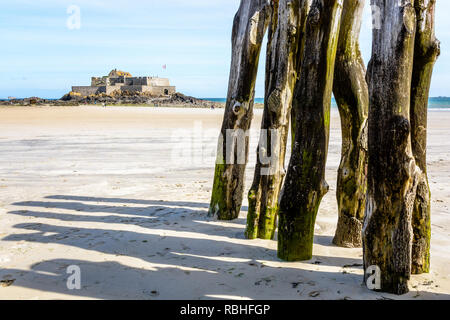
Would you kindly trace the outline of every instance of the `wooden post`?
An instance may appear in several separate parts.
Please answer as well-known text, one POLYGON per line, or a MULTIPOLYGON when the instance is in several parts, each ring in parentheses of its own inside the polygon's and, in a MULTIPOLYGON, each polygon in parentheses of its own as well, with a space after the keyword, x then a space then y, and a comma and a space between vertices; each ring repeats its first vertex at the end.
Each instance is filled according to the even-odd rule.
POLYGON ((236 219, 239 215, 243 198, 245 168, 248 160, 248 139, 247 134, 252 121, 255 90, 255 84, 262 41, 271 17, 271 6, 269 0, 241 0, 239 9, 234 19, 232 35, 232 59, 226 107, 218 146, 218 150, 211 201, 209 211, 209 216, 216 216, 222 220, 229 220, 236 219))
POLYGON ((362 226, 364 214, 367 186, 366 172, 367 168, 367 123, 369 99, 366 78, 366 69, 359 46, 359 37, 365 0, 344 0, 339 39, 336 58, 334 83, 333 88, 341 119, 342 145, 341 161, 338 173, 336 198, 337 197, 339 216, 337 228, 333 243, 339 246, 353 248, 362 246, 362 226))
MULTIPOLYGON (((368 70, 368 80, 370 101, 369 108, 369 138, 368 189, 363 234, 364 267, 365 271, 376 265, 381 272, 381 291, 397 294, 408 293, 408 282, 411 272, 411 258, 413 231, 411 221, 418 180, 422 171, 417 167, 412 153, 410 115, 410 98, 416 24, 416 14, 411 0, 396 1, 374 0, 372 4, 380 10, 381 16, 380 28, 373 28, 373 51, 368 70)), ((366 282, 370 275, 365 272, 366 282)))
POLYGON ((298 74, 299 44, 302 40, 305 23, 310 0, 280 0, 275 2, 272 21, 269 30, 269 41, 267 51, 266 76, 266 89, 264 110, 261 128, 261 136, 257 154, 257 161, 253 184, 249 192, 249 209, 247 221, 246 237, 250 239, 260 238, 265 239, 273 239, 275 233, 279 194, 285 174, 285 158, 293 93, 298 74))
POLYGON ((283 189, 280 196, 278 238, 278 258, 288 261, 310 260, 312 255, 315 221, 321 199, 329 189, 325 179, 325 167, 328 149, 331 99, 336 51, 338 39, 342 9, 342 0, 313 0, 307 19, 305 47, 301 70, 301 76, 296 85, 293 102, 293 108, 296 114, 296 129, 294 145, 283 189))
POLYGON ((412 150, 417 164, 423 173, 418 185, 417 194, 414 206, 412 223, 413 227, 414 235, 412 254, 412 273, 416 274, 427 273, 430 271, 430 244, 431 236, 430 189, 427 176, 427 156, 426 152, 427 144, 427 123, 428 103, 429 93, 434 65, 440 53, 440 43, 435 37, 434 24, 435 26, 435 8, 436 0, 415 0, 414 6, 416 11, 417 21, 411 94, 411 120, 412 150))

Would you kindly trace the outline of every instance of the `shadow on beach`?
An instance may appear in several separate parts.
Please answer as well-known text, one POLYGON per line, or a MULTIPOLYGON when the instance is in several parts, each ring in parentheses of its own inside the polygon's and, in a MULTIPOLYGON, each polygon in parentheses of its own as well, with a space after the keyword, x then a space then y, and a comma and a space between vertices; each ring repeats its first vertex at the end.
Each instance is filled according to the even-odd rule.
MULTIPOLYGON (((32 218, 33 222, 16 224, 15 228, 22 232, 3 237, 3 241, 62 245, 68 248, 80 249, 92 258, 92 253, 101 253, 96 262, 76 257, 44 260, 32 265, 30 270, 4 269, 0 270, 0 278, 7 276, 15 278, 14 286, 34 289, 77 297, 108 299, 209 299, 239 296, 254 299, 282 299, 287 295, 295 299, 311 299, 311 292, 317 292, 323 298, 341 299, 348 298, 357 299, 361 296, 371 299, 402 298, 370 292, 362 286, 362 276, 354 270, 362 269, 362 260, 357 258, 321 256, 315 255, 311 261, 300 263, 284 263, 279 260, 271 241, 244 239, 245 219, 240 219, 230 222, 218 222, 206 217, 208 205, 204 203, 54 195, 46 197, 46 201, 19 202, 12 205, 28 208, 7 213, 32 218), (82 272, 82 290, 68 290, 66 285, 67 275, 66 270, 69 265, 78 265, 82 272), (103 228, 82 228, 80 223, 95 223, 103 228), (44 218, 46 223, 37 223, 44 218), (326 267, 328 271, 317 270, 326 267)), ((409 293, 423 299, 450 299, 450 295, 421 292, 409 293)), ((315 244, 333 248, 331 236, 315 236, 315 244)))

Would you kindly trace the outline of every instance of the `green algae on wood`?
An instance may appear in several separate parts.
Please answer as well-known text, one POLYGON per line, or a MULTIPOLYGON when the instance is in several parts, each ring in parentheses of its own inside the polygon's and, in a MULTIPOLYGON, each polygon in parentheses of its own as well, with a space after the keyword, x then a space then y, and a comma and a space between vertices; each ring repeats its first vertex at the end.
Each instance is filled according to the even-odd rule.
POLYGON ((325 166, 328 152, 329 132, 329 118, 337 41, 339 32, 342 9, 341 1, 335 0, 313 0, 307 19, 304 49, 299 81, 296 83, 292 108, 296 114, 295 125, 296 130, 292 153, 279 204, 278 249, 278 258, 288 261, 299 261, 312 259, 315 222, 321 200, 328 190, 328 186, 325 180, 325 166))
POLYGON ((414 235, 412 253, 412 274, 428 273, 430 269, 431 214, 431 194, 427 176, 427 156, 426 152, 427 144, 427 120, 429 92, 434 65, 440 53, 440 44, 435 35, 435 18, 436 0, 427 1, 425 0, 415 0, 414 7, 416 12, 417 20, 415 43, 413 72, 411 92, 411 121, 412 149, 416 163, 422 171, 423 174, 419 182, 413 212, 412 223, 414 235))
POLYGON ((381 291, 400 295, 409 292, 408 283, 411 272, 411 258, 413 233, 411 221, 417 186, 422 171, 416 165, 412 152, 410 116, 410 98, 414 51, 414 43, 416 24, 416 15, 411 0, 395 1, 373 0, 373 4, 380 9, 381 20, 380 27, 373 30, 372 56, 367 73, 367 79, 369 87, 368 148, 368 188, 365 215, 363 227, 363 255, 366 282, 371 274, 365 272, 376 265, 380 270, 381 291))
POLYGON ((248 159, 248 140, 247 136, 240 146, 243 151, 236 147, 231 150, 227 150, 232 144, 227 141, 233 137, 232 133, 244 132, 245 135, 250 128, 253 115, 256 76, 258 68, 259 56, 264 36, 268 26, 271 15, 271 6, 267 0, 241 0, 240 6, 234 20, 232 34, 232 58, 227 99, 224 116, 218 148, 218 159, 215 170, 213 187, 209 212, 209 216, 214 216, 221 220, 232 220, 238 218, 242 203, 244 190, 245 170, 248 159), (238 161, 241 154, 245 155, 243 161, 238 161))
POLYGON ((336 56, 335 73, 333 89, 340 115, 341 121, 342 143, 341 160, 338 173, 336 198, 338 203, 338 211, 339 217, 333 243, 339 246, 353 248, 362 246, 362 240, 361 233, 365 207, 367 184, 366 172, 367 166, 367 121, 369 100, 367 83, 365 79, 366 71, 359 45, 359 37, 365 0, 344 0, 340 32, 336 56))
POLYGON ((274 239, 278 209, 278 200, 280 191, 285 174, 285 161, 286 147, 289 129, 291 105, 294 87, 297 79, 299 50, 303 35, 301 31, 305 22, 310 0, 280 0, 274 2, 274 7, 272 20, 269 30, 269 39, 267 51, 266 74, 266 93, 261 132, 261 137, 257 153, 257 161, 253 183, 249 192, 249 209, 247 221, 246 237, 250 239, 260 238, 265 239, 274 239))

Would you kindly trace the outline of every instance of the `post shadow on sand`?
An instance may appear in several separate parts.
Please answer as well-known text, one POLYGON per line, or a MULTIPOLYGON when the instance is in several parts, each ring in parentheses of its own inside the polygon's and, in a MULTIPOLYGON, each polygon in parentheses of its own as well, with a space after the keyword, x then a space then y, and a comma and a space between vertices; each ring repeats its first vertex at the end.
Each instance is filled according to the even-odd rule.
MULTIPOLYGON (((81 214, 61 213, 42 211, 18 210, 9 212, 10 214, 61 220, 62 221, 78 221, 89 222, 112 223, 118 223, 136 225, 148 228, 152 228, 164 222, 162 220, 170 217, 179 219, 178 224, 182 225, 188 222, 195 223, 195 219, 204 219, 207 211, 200 209, 197 210, 181 206, 181 202, 179 207, 160 206, 132 207, 121 205, 107 205, 87 204, 80 202, 25 201, 12 204, 16 206, 38 208, 72 210, 81 214), (111 213, 111 215, 105 216, 101 216, 85 214, 80 213, 111 213)), ((227 226, 227 236, 231 231, 239 238, 243 238, 245 225, 241 228, 237 227, 227 226)), ((222 235, 218 227, 213 230, 209 228, 204 228, 204 233, 212 235, 222 235)), ((240 219, 232 223, 242 225, 244 220, 240 219)), ((147 203, 154 203, 165 204, 165 202, 151 201, 147 203)), ((125 203, 131 203, 127 199, 123 199, 125 203)), ((163 228, 170 228, 166 224, 163 228)), ((199 229, 196 226, 194 230, 199 229)))
MULTIPOLYGON (((216 228, 208 225, 202 210, 184 209, 161 206, 161 201, 148 201, 144 204, 158 203, 160 206, 144 207, 136 218, 119 216, 121 214, 136 215, 136 208, 119 206, 93 206, 89 204, 68 202, 34 202, 19 202, 15 205, 24 206, 28 203, 33 207, 41 207, 71 210, 78 212, 73 214, 21 210, 9 212, 12 214, 63 221, 83 221, 129 225, 138 225, 144 228, 142 232, 123 230, 82 228, 75 226, 61 226, 39 223, 23 223, 15 225, 15 228, 32 232, 6 236, 1 240, 14 242, 23 241, 34 243, 57 244, 107 254, 137 258, 150 263, 165 265, 154 270, 134 268, 124 266, 117 262, 101 262, 77 261, 60 259, 41 262, 32 267, 32 271, 5 269, 0 272, 0 277, 9 274, 18 275, 14 285, 93 298, 128 298, 121 295, 119 288, 111 294, 102 291, 101 285, 96 277, 107 276, 113 269, 120 277, 128 278, 131 282, 146 279, 150 289, 153 278, 165 272, 183 272, 180 267, 196 269, 188 276, 176 279, 183 279, 181 285, 189 287, 208 282, 210 286, 203 288, 205 295, 227 295, 227 288, 216 284, 216 273, 244 269, 250 276, 256 272, 275 277, 295 279, 327 278, 339 285, 352 285, 360 288, 362 280, 359 275, 336 272, 328 272, 305 270, 288 263, 282 268, 276 268, 265 265, 261 261, 279 261, 274 250, 266 248, 257 241, 247 241, 236 243, 236 231, 243 233, 245 229, 225 224, 223 228, 216 228), (84 291, 68 291, 64 283, 58 282, 59 277, 67 276, 63 266, 81 263, 91 276, 84 291), (151 220, 161 218, 157 212, 171 216, 171 223, 190 225, 191 234, 197 234, 199 238, 183 236, 184 230, 176 229, 167 224, 152 225, 151 220), (115 213, 105 217, 90 215, 88 213, 105 212, 105 207, 107 213, 115 213), (163 241, 164 250, 157 250, 152 244, 163 241), (175 233, 168 236, 159 234, 160 230, 175 233), (235 258, 231 261, 216 261, 222 257, 235 258), (207 239, 201 235, 214 235, 217 239, 207 239), (157 229, 158 234, 145 233, 148 230, 157 229), (39 271, 53 272, 56 276, 45 274, 39 271), (59 272, 54 272, 55 264, 59 265, 59 272), (32 281, 32 275, 38 277, 40 281, 32 281), (77 214, 85 210, 86 214, 77 214)), ((305 263, 342 267, 358 265, 362 260, 350 258, 314 256, 313 260, 305 263)), ((258 284, 264 283, 264 279, 248 284, 247 297, 257 298, 258 284)), ((134 294, 131 298, 157 298, 147 291, 134 294)), ((322 244, 331 243, 331 237, 317 236, 314 242, 322 244)), ((245 220, 230 223, 245 226, 245 220)), ((237 275, 230 274, 231 283, 237 275)), ((164 288, 155 288, 155 290, 164 290, 164 288)), ((122 199, 124 204, 128 199, 122 199)), ((169 275, 167 281, 172 281, 169 275)), ((69 201, 76 200, 70 197, 69 201)))
MULTIPOLYGON (((210 204, 204 203, 184 201, 176 201, 154 200, 131 199, 119 198, 90 197, 82 196, 60 195, 54 195, 52 196, 47 196, 46 199, 57 200, 76 201, 89 202, 93 202, 116 203, 126 203, 148 205, 161 205, 183 207, 199 208, 203 208, 208 209, 210 204)), ((248 211, 248 206, 243 206, 240 211, 248 211)))
MULTIPOLYGON (((187 272, 176 268, 155 268, 151 270, 130 267, 114 261, 96 262, 71 259, 54 259, 37 263, 31 266, 31 270, 9 269, 0 270, 0 278, 7 273, 9 279, 14 279, 14 286, 70 295, 78 297, 86 297, 100 299, 168 299, 175 297, 179 299, 214 299, 214 296, 226 296, 230 294, 230 288, 235 285, 238 280, 241 284, 246 278, 237 279, 231 275, 229 284, 218 282, 214 273, 209 273, 203 270, 187 272), (67 267, 73 265, 79 266, 81 270, 81 290, 69 290, 66 283, 69 275, 66 273, 67 267), (163 285, 155 280, 164 272, 172 274, 179 271, 181 277, 168 277, 163 285), (126 283, 127 287, 122 286, 126 283)), ((315 287, 311 282, 311 276, 332 278, 342 276, 331 273, 314 271, 313 273, 302 270, 273 268, 267 267, 267 274, 272 274, 273 279, 277 279, 277 275, 282 274, 295 282, 285 282, 281 284, 286 286, 283 295, 290 293, 293 299, 311 298, 308 294, 314 291, 315 287)), ((249 283, 237 293, 248 298, 257 299, 259 290, 263 290, 271 294, 271 287, 265 278, 261 278, 261 280, 249 283)), ((419 291, 415 293, 422 299, 450 299, 450 295, 429 293, 425 291, 419 291)), ((356 282, 360 279, 358 275, 346 275, 346 282, 356 282)), ((373 299, 383 300, 387 298, 380 294, 373 293, 373 299)), ((279 299, 282 298, 272 294, 270 299, 279 299)), ((340 288, 337 282, 336 291, 340 288)), ((389 295, 388 296, 394 298, 402 298, 389 295)), ((341 299, 347 298, 343 295, 341 299)))
POLYGON ((173 208, 164 206, 131 207, 124 205, 119 205, 115 206, 111 205, 105 205, 85 204, 81 202, 53 202, 45 201, 47 202, 35 201, 29 201, 25 202, 20 202, 12 204, 15 206, 29 207, 53 209, 58 209, 69 210, 88 213, 111 213, 119 215, 130 215, 148 217, 152 213, 163 211, 168 211, 170 210, 179 212, 190 213, 196 212, 196 210, 185 208, 173 208))
MULTIPOLYGON (((204 211, 193 210, 185 207, 185 206, 197 208, 208 208, 206 204, 187 202, 172 202, 152 200, 143 200, 115 198, 82 197, 80 196, 49 196, 45 199, 65 199, 69 201, 56 202, 46 201, 27 201, 14 203, 13 205, 17 206, 36 207, 40 208, 72 210, 77 212, 94 213, 98 212, 138 216, 142 216, 142 218, 136 217, 123 217, 121 220, 117 215, 101 216, 85 215, 79 214, 57 213, 41 211, 20 210, 8 212, 11 214, 41 218, 55 219, 63 221, 75 221, 109 223, 119 223, 137 225, 145 227, 153 227, 168 215, 180 214, 185 218, 190 217, 189 222, 196 223, 192 217, 193 214, 204 213, 204 211), (109 205, 86 204, 81 202, 71 202, 73 201, 90 201, 95 202, 139 204, 159 204, 159 206, 137 207, 130 207, 122 205, 113 206, 109 205), (175 205, 177 208, 170 207, 175 205)), ((231 224, 235 225, 238 224, 243 227, 238 227, 226 226, 227 231, 225 235, 230 236, 230 232, 233 233, 232 237, 243 239, 246 224, 246 220, 241 217, 231 222, 222 221, 223 225, 231 224)), ((332 237, 327 236, 315 235, 315 244, 336 247, 332 242, 332 237)), ((223 235, 219 227, 212 230, 209 228, 203 228, 203 233, 210 235, 223 235)), ((184 220, 180 222, 184 224, 188 221, 184 220)), ((192 229, 197 230, 198 226, 192 229)))
MULTIPOLYGON (((33 265, 30 270, 10 269, 4 269, 0 271, 0 279, 7 274, 16 280, 13 285, 28 288, 77 296, 105 299, 119 298, 124 299, 156 299, 161 295, 166 298, 172 296, 190 298, 205 298, 210 295, 228 295, 229 291, 226 285, 236 285, 235 281, 244 282, 246 277, 237 279, 235 274, 228 274, 230 283, 226 284, 220 283, 216 275, 234 269, 236 273, 242 271, 242 267, 246 267, 248 275, 254 275, 260 273, 259 277, 249 280, 248 284, 240 294, 250 298, 258 298, 258 290, 270 290, 267 280, 283 278, 290 280, 282 284, 286 286, 286 293, 300 285, 301 290, 306 291, 304 298, 308 298, 308 292, 317 289, 311 284, 312 280, 325 277, 330 281, 334 278, 337 290, 342 285, 360 284, 361 276, 353 274, 343 274, 339 272, 328 272, 304 270, 293 268, 274 268, 250 259, 239 262, 217 262, 217 269, 207 269, 203 264, 214 256, 190 257, 190 264, 184 263, 183 256, 177 256, 178 252, 168 252, 160 254, 151 255, 151 242, 143 244, 137 240, 135 250, 128 250, 127 256, 139 258, 154 263, 161 263, 166 267, 152 267, 152 270, 130 267, 113 261, 105 262, 97 262, 68 259, 57 259, 40 262, 33 265), (66 286, 67 275, 66 270, 69 265, 76 265, 80 267, 83 275, 82 282, 82 290, 68 290, 66 286), (192 296, 185 292, 179 294, 168 289, 175 286, 186 290, 195 289, 199 297, 192 296), (155 285, 157 277, 165 276, 164 285, 155 285), (129 291, 129 295, 123 295, 127 290, 123 287, 123 283, 127 283, 128 288, 136 288, 129 291), (197 270, 188 272, 182 270, 177 267, 195 268, 197 270), (179 273, 179 277, 174 277, 174 273, 179 273), (117 283, 116 279, 125 280, 117 283)), ((105 247, 90 248, 88 242, 74 244, 72 238, 57 237, 59 235, 43 236, 48 232, 60 231, 60 235, 66 234, 64 230, 70 228, 47 225, 41 225, 26 230, 40 230, 38 237, 31 235, 28 239, 26 235, 16 236, 10 236, 6 241, 15 241, 21 239, 32 242, 55 243, 84 248, 90 250, 106 253, 115 253, 105 247)), ((205 249, 207 244, 210 252, 217 252, 217 246, 214 246, 214 241, 208 240, 206 245, 201 244, 207 240, 197 239, 198 244, 205 249)), ((129 248, 130 242, 123 240, 118 246, 115 242, 115 247, 129 248)), ((74 235, 89 233, 89 229, 79 229, 74 235)), ((422 298, 437 296, 430 293, 420 292, 422 298)), ((263 257, 263 251, 258 249, 258 256, 263 257)), ((243 245, 232 245, 227 242, 226 246, 239 247, 243 245)), ((293 291, 293 297, 301 298, 298 294, 293 291)), ((150 235, 141 235, 142 238, 148 239, 150 235)), ((138 234, 130 233, 134 238, 138 238, 138 234)), ((439 295, 441 299, 450 297, 443 295, 439 295)), ((110 230, 109 234, 118 233, 114 230, 110 230)), ((97 230, 102 234, 107 230, 97 230)), ((236 253, 230 256, 237 257, 236 253)))
MULTIPOLYGON (((13 286, 34 289, 41 291, 58 293, 81 297, 87 297, 101 299, 194 299, 214 299, 207 296, 225 296, 230 295, 230 288, 236 287, 236 281, 243 282, 245 278, 236 279, 234 275, 229 275, 230 282, 223 284, 216 274, 201 270, 187 272, 174 267, 146 269, 130 267, 114 261, 96 262, 71 259, 54 259, 40 262, 31 266, 31 270, 9 269, 0 270, 0 278, 7 273, 9 279, 14 279, 13 286), (66 285, 68 276, 66 272, 67 266, 75 265, 81 268, 81 290, 69 290, 66 285), (165 273, 165 279, 163 286, 157 277, 164 276, 160 273, 165 273), (167 277, 169 272, 172 277, 167 277)), ((298 296, 297 289, 306 290, 304 298, 308 298, 308 293, 315 288, 307 284, 308 274, 304 271, 283 271, 268 267, 267 274, 271 274, 274 279, 277 273, 291 273, 290 275, 297 285, 294 289, 291 283, 286 283, 286 292, 292 291, 293 297, 298 296)), ((250 298, 257 299, 259 290, 266 290, 270 293, 270 288, 261 276, 258 281, 254 279, 238 292, 234 293, 250 298)), ((275 300, 281 297, 273 296, 275 300)), ((326 274, 321 272, 322 276, 326 274)))
MULTIPOLYGON (((180 225, 191 226, 190 234, 206 235, 220 237, 224 240, 204 239, 195 239, 173 236, 164 236, 165 240, 172 239, 179 248, 179 241, 184 242, 198 243, 197 249, 210 248, 211 254, 204 257, 215 257, 220 254, 235 258, 245 259, 259 251, 258 256, 261 260, 274 261, 279 261, 275 250, 268 249, 254 241, 249 240, 239 244, 233 243, 233 239, 243 239, 237 235, 244 234, 244 229, 228 226, 212 228, 206 224, 208 220, 201 221, 202 217, 187 216, 183 219, 178 214, 175 222, 180 225), (218 248, 213 246, 219 242, 227 245, 228 251, 219 253, 218 248), (241 252, 244 246, 252 252, 241 252), (203 243, 207 243, 204 247, 203 243)), ((46 243, 55 243, 89 249, 93 246, 89 243, 80 244, 78 235, 107 234, 120 234, 124 238, 135 243, 144 243, 142 255, 148 254, 148 246, 154 241, 160 241, 161 235, 141 233, 122 230, 104 229, 91 229, 76 227, 57 226, 33 222, 14 225, 18 228, 38 232, 11 235, 4 238, 5 241, 22 241, 46 243), (45 236, 48 232, 51 236, 45 236)), ((137 225, 147 229, 153 229, 177 232, 183 232, 177 227, 165 224, 156 216, 150 216, 146 218, 122 218, 112 215, 106 217, 85 215, 20 210, 8 212, 10 214, 63 221, 71 221, 92 222, 137 225), (153 218, 159 220, 156 225, 153 218)), ((329 262, 325 257, 315 255, 311 263, 336 266, 358 264, 360 259, 338 257, 329 262)), ((109 247, 105 247, 101 252, 109 254, 117 254, 121 250, 113 250, 109 247)), ((120 248, 120 239, 114 248, 120 248)), ((126 243, 124 250, 128 249, 128 243, 126 243)), ((321 241, 320 235, 315 239, 321 241)))
MULTIPOLYGON (((178 221, 164 225, 165 219, 169 213, 165 213, 161 210, 158 214, 148 216, 143 214, 139 217, 123 217, 115 215, 100 216, 92 215, 62 213, 58 213, 41 211, 19 210, 7 212, 10 214, 38 218, 53 219, 55 220, 68 221, 92 222, 131 225, 139 226, 141 227, 151 229, 156 229, 175 230, 178 225, 184 225, 186 228, 186 223, 202 225, 199 221, 193 219, 192 215, 198 212, 186 210, 180 213, 172 213, 172 215, 176 214, 180 216, 178 221)), ((224 227, 217 227, 213 230, 205 229, 201 234, 220 236, 230 236, 230 233, 237 238, 244 238, 244 229, 230 226, 226 226, 224 227)), ((199 227, 194 226, 192 233, 196 233, 199 227)), ((203 219, 199 215, 198 219, 203 219)), ((160 207, 155 208, 160 210, 160 207)))
MULTIPOLYGON (((216 273, 225 273, 231 278, 242 277, 239 273, 253 275, 257 272, 262 273, 259 279, 255 279, 247 285, 258 286, 269 277, 276 278, 280 275, 291 278, 293 283, 301 279, 311 279, 311 270, 300 270, 291 264, 284 268, 272 267, 259 261, 277 261, 275 251, 262 247, 232 243, 226 240, 206 239, 195 239, 183 237, 146 234, 129 231, 123 231, 103 229, 91 229, 32 223, 15 225, 18 229, 33 231, 33 233, 12 235, 5 237, 3 241, 23 241, 34 243, 56 244, 75 247, 106 254, 137 258, 150 263, 164 265, 163 269, 155 266, 154 270, 148 270, 123 266, 116 262, 90 262, 70 261, 60 266, 59 272, 55 272, 55 266, 39 263, 40 269, 32 268, 32 272, 40 279, 31 281, 32 277, 22 270, 1 270, 0 277, 6 274, 16 274, 25 273, 24 277, 17 276, 17 285, 27 287, 64 293, 101 298, 120 296, 120 288, 115 288, 116 292, 112 295, 106 293, 102 296, 102 291, 81 291, 67 292, 63 282, 55 286, 55 278, 47 273, 64 275, 66 265, 77 264, 86 271, 86 265, 90 265, 92 270, 88 272, 93 280, 86 284, 94 288, 102 283, 91 283, 98 277, 94 274, 107 275, 113 269, 120 274, 115 277, 139 280, 147 279, 149 286, 152 282, 153 277, 158 277, 158 272, 172 272, 165 275, 170 283, 173 272, 184 272, 180 267, 197 269, 189 272, 195 276, 178 277, 176 281, 183 281, 177 285, 184 287, 192 287, 202 283, 217 284, 212 287, 204 287, 205 294, 226 295, 228 291, 216 283, 216 273), (163 240, 165 249, 156 252, 152 244, 163 240), (241 259, 230 261, 216 261, 224 257, 241 259), (37 272, 45 270, 45 274, 37 272), (136 273, 140 274, 139 278, 136 273)), ((343 275, 338 272, 332 273, 315 271, 314 277, 321 275, 336 279, 336 283, 345 282, 350 278, 355 282, 360 282, 360 275, 343 275)), ((341 258, 340 263, 352 263, 354 259, 341 258)), ((258 287, 253 292, 256 297, 258 287)), ((251 291, 245 294, 251 297, 251 291)), ((103 281, 109 281, 103 277, 103 281)))

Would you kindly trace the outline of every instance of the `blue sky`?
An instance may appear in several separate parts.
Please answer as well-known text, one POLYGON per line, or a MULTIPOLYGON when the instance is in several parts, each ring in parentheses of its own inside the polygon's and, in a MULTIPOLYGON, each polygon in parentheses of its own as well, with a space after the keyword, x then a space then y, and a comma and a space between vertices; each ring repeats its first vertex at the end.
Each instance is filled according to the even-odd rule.
MULTIPOLYGON (((2 5, 0 12, 0 98, 36 96, 58 98, 70 90, 72 85, 89 85, 91 76, 106 75, 113 67, 128 71, 137 76, 152 75, 170 78, 180 92, 199 97, 226 97, 231 52, 230 36, 233 17, 239 5, 239 0, 136 0, 132 1, 102 0, 18 0, 12 1, 0 0, 2 5), (69 29, 66 24, 69 17, 67 10, 70 5, 77 5, 81 11, 81 29, 69 29), (167 65, 167 70, 163 70, 162 65, 167 65)), ((437 35, 441 42, 442 54, 435 68, 431 96, 450 96, 450 52, 447 48, 450 41, 450 19, 445 18, 450 10, 450 1, 437 0, 437 35)), ((367 0, 365 18, 361 39, 361 46, 367 63, 371 52, 370 8, 367 0)), ((264 97, 264 58, 262 56, 257 84, 257 97, 264 97)))

